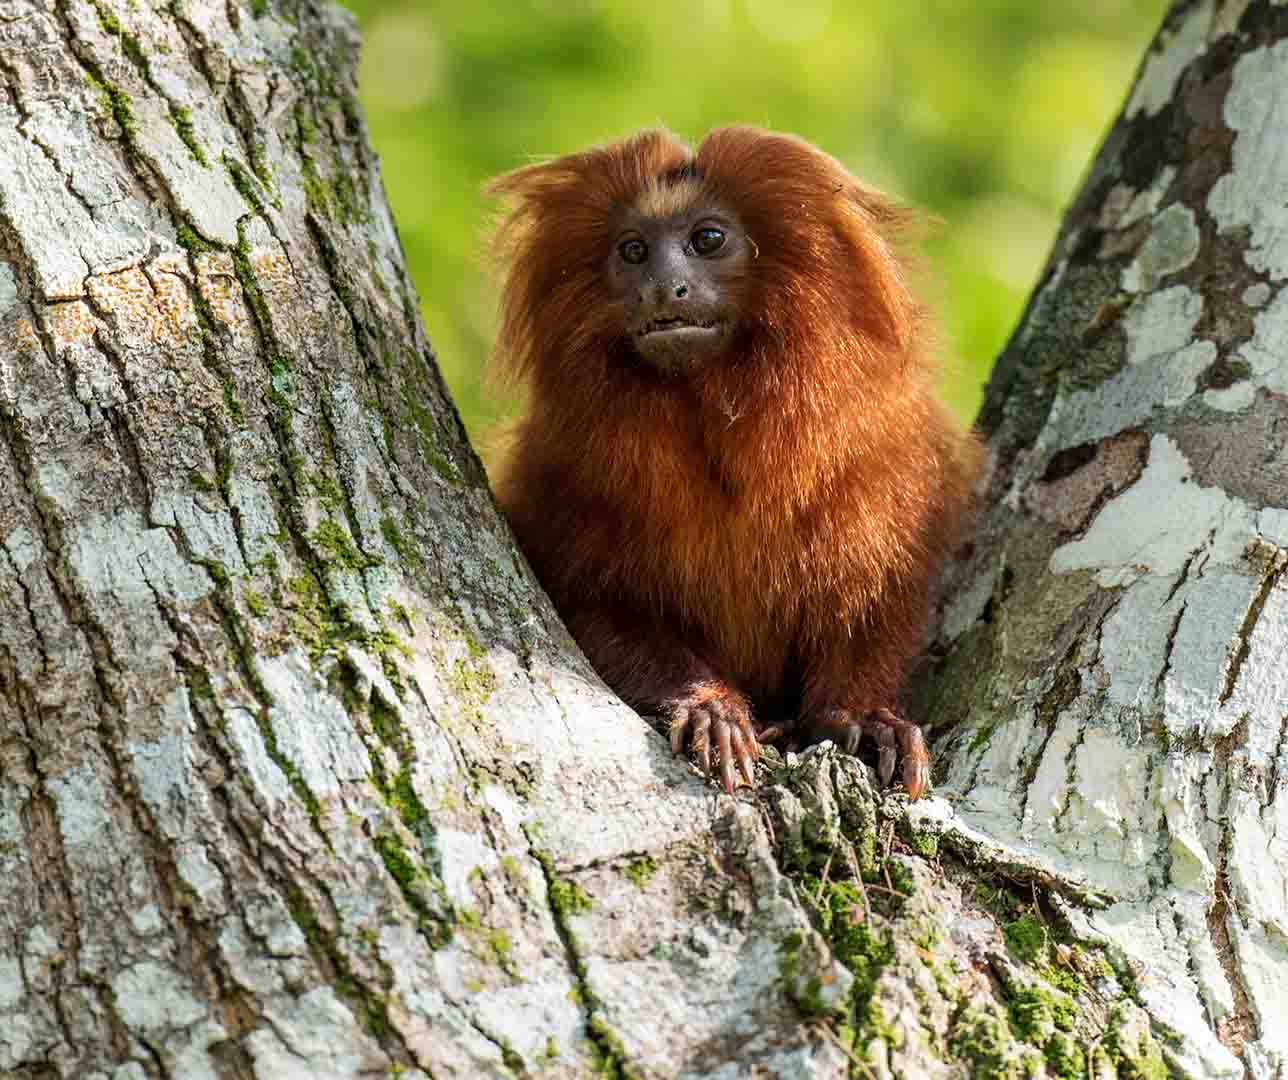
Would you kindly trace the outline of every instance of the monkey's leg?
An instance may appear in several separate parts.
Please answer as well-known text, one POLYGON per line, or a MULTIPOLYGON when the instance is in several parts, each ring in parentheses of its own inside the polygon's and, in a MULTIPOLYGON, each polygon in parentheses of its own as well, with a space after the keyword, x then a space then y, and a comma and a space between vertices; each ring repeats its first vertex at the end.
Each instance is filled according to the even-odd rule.
POLYGON ((694 752, 704 773, 714 779, 717 766, 724 791, 731 794, 739 781, 754 788, 754 765, 761 752, 753 728, 750 701, 663 620, 601 610, 570 613, 566 620, 570 631, 602 678, 636 711, 665 719, 673 753, 694 752))

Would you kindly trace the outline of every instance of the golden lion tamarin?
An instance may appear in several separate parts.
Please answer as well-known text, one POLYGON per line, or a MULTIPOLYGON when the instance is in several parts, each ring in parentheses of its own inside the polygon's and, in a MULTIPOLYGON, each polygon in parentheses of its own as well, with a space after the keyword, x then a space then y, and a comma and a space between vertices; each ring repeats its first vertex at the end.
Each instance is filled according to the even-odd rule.
POLYGON ((958 431, 932 393, 923 338, 924 312, 911 295, 893 241, 904 215, 821 151, 792 136, 732 126, 712 131, 695 151, 660 129, 506 174, 489 185, 506 206, 493 238, 504 281, 494 367, 525 390, 524 411, 511 428, 494 481, 497 496, 535 572, 593 666, 626 703, 667 720, 674 751, 693 750, 709 776, 717 766, 726 792, 740 779, 752 786, 760 742, 779 738, 796 745, 830 737, 853 753, 865 731, 879 744, 879 774, 888 784, 900 753, 904 785, 914 799, 928 787, 930 762, 919 728, 896 712, 896 695, 927 621, 931 584, 955 537, 978 457, 975 441, 958 431))

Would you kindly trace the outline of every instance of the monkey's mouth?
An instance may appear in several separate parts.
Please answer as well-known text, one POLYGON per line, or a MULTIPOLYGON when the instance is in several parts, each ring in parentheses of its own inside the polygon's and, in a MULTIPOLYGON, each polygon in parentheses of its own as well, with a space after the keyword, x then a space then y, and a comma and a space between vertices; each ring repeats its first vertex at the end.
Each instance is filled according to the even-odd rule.
POLYGON ((700 368, 720 355, 725 346, 730 323, 718 317, 701 318, 689 315, 653 317, 637 327, 633 335, 635 350, 643 360, 664 374, 679 375, 700 368))
POLYGON ((669 317, 649 320, 635 335, 640 339, 661 335, 667 339, 681 340, 690 335, 696 338, 720 329, 720 320, 692 320, 681 317, 669 317))

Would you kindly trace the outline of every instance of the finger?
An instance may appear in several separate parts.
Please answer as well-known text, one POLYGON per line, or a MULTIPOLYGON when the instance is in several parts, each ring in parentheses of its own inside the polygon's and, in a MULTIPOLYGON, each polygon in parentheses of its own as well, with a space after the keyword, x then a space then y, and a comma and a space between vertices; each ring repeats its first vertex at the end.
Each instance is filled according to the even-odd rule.
POLYGON ((710 718, 705 707, 698 707, 693 715, 693 732, 691 742, 698 755, 700 765, 705 775, 711 776, 710 733, 710 718))
POLYGON ((761 743, 769 743, 781 737, 785 732, 785 727, 781 724, 774 724, 756 731, 756 739, 761 743))
POLYGON ((930 786, 930 760, 921 731, 916 725, 905 723, 899 729, 900 740, 904 756, 903 771, 904 784, 911 801, 919 799, 930 786))
POLYGON ((671 722, 669 731, 671 748, 674 754, 681 754, 685 748, 686 735, 688 730, 690 711, 687 705, 682 704, 675 707, 672 713, 671 722))
POLYGON ((838 737, 836 741, 841 749, 852 756, 858 756, 864 732, 863 727, 857 722, 852 722, 838 737))
POLYGON ((893 778, 898 755, 897 750, 898 746, 895 732, 892 728, 883 726, 876 729, 874 733, 879 747, 878 762, 878 774, 882 787, 888 787, 891 783, 893 778))
POLYGON ((879 751, 878 758, 878 775, 882 787, 889 787, 892 782, 898 757, 896 750, 892 747, 882 746, 879 751))
POLYGON ((728 722, 718 721, 715 730, 720 763, 722 784, 726 793, 732 795, 735 785, 735 774, 732 741, 734 729, 728 722))
POLYGON ((755 789, 755 778, 754 761, 759 752, 759 748, 755 740, 747 737, 735 729, 733 734, 734 750, 736 760, 741 776, 747 787, 755 789))
POLYGON ((733 742, 735 753, 740 760, 745 758, 752 762, 758 759, 760 755, 760 748, 757 739, 755 726, 749 713, 742 709, 735 708, 732 713, 733 729, 733 742))

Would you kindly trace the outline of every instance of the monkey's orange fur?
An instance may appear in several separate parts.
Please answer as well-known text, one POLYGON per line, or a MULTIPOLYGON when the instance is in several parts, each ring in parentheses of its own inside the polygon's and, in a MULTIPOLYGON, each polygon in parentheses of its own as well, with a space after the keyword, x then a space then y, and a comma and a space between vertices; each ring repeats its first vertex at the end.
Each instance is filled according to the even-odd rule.
POLYGON ((667 711, 675 700, 719 693, 752 708, 759 726, 781 725, 808 741, 882 708, 893 708, 907 662, 918 650, 932 581, 957 532, 978 455, 974 440, 958 432, 930 390, 921 308, 911 295, 893 242, 903 215, 825 154, 794 137, 734 126, 711 132, 695 153, 664 131, 645 131, 621 142, 508 173, 491 184, 508 206, 494 239, 505 273, 496 368, 525 389, 525 409, 509 433, 494 487, 529 560, 588 657, 611 686, 642 711, 667 711), (610 221, 624 204, 668 214, 694 200, 732 208, 754 244, 755 257, 737 284, 740 319, 729 355, 680 379, 668 379, 629 359, 620 306, 605 296, 601 275, 614 242, 610 221))

